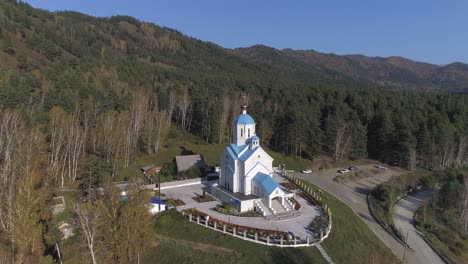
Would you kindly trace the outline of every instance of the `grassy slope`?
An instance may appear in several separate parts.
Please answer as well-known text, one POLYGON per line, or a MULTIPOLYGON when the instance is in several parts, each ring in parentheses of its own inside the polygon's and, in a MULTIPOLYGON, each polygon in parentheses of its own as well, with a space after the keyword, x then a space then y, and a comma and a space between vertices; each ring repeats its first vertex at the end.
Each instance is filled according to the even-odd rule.
MULTIPOLYGON (((393 254, 376 236, 358 216, 347 206, 331 195, 322 191, 322 198, 332 211, 332 231, 330 235, 322 244, 334 261, 338 263, 399 263, 399 260, 393 254)), ((318 190, 316 186, 306 181, 303 181, 313 189, 318 190)))
MULTIPOLYGON (((155 155, 149 155, 143 154, 135 158, 128 168, 120 168, 117 173, 121 180, 125 176, 133 177, 141 174, 140 168, 146 165, 153 164, 160 166, 173 160, 175 156, 180 155, 184 151, 203 155, 206 163, 210 166, 219 166, 219 156, 227 144, 209 144, 202 139, 175 126, 172 126, 166 140, 163 143, 159 153, 155 155)), ((300 170, 311 166, 312 161, 300 158, 286 156, 276 152, 267 149, 267 152, 274 158, 273 165, 285 164, 287 169, 300 170)))
POLYGON ((207 229, 194 223, 189 222, 179 213, 173 210, 161 214, 156 222, 155 230, 160 240, 159 246, 150 251, 144 259, 144 263, 154 263, 156 259, 160 263, 264 263, 327 263, 315 247, 299 248, 287 248, 269 247, 245 241, 207 229), (200 247, 195 248, 184 241, 192 241, 200 247), (225 251, 232 251, 231 253, 227 252, 222 252, 225 251), (217 250, 220 248, 225 250, 217 250), (198 248, 205 248, 201 250, 198 248))

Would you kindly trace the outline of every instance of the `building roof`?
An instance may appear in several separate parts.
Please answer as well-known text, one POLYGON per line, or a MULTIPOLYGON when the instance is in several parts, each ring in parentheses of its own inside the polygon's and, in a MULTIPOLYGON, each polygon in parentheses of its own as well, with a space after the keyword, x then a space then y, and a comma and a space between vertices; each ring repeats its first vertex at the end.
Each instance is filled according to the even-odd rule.
POLYGON ((150 203, 155 204, 159 204, 166 205, 166 203, 158 198, 157 197, 153 197, 151 198, 150 199, 150 203))
POLYGON ((239 156, 239 155, 242 151, 248 147, 248 145, 246 144, 238 146, 235 144, 230 144, 229 147, 236 156, 236 157, 239 156))
POLYGON ((176 163, 178 172, 184 171, 189 169, 194 166, 196 166, 199 168, 203 168, 205 167, 205 163, 202 156, 200 155, 188 155, 184 156, 176 156, 176 163))
POLYGON ((251 140, 254 141, 254 140, 258 141, 261 139, 257 136, 255 135, 251 137, 251 140))
POLYGON ((256 148, 246 150, 239 158, 239 160, 245 161, 260 147, 254 147, 256 148))
POLYGON ((256 124, 253 118, 248 114, 241 114, 234 120, 234 124, 239 125, 245 125, 252 124, 256 124))
POLYGON ((238 146, 234 144, 230 144, 227 148, 226 146, 227 151, 232 158, 232 159, 246 161, 256 150, 260 148, 259 146, 254 147, 256 148, 251 149, 247 149, 248 147, 248 145, 242 145, 238 146))
POLYGON ((271 177, 268 175, 260 172, 258 173, 257 173, 253 179, 253 181, 254 181, 261 185, 266 192, 270 195, 275 189, 279 187, 278 183, 271 177))
POLYGON ((155 167, 155 165, 153 164, 152 164, 139 168, 144 172, 155 167))

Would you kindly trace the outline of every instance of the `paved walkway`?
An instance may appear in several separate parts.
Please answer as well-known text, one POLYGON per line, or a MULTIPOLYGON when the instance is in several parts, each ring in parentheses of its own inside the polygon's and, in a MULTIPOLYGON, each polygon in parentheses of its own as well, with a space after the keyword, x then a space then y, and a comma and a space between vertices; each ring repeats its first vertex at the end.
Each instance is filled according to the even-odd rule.
POLYGON ((417 262, 411 262, 414 263, 438 263, 440 264, 445 263, 432 249, 419 234, 413 224, 413 218, 415 213, 425 200, 431 199, 434 193, 433 191, 426 191, 413 194, 399 201, 393 208, 394 212, 393 216, 394 224, 405 237, 408 233, 408 245, 416 252, 418 252, 417 258, 417 262))
MULTIPOLYGON (((402 259, 404 252, 404 246, 380 226, 370 214, 367 202, 367 193, 378 184, 388 181, 390 177, 399 175, 409 172, 400 168, 391 167, 386 170, 376 170, 372 169, 372 165, 357 166, 368 171, 376 171, 376 174, 372 177, 360 179, 355 182, 345 183, 345 184, 333 181, 333 179, 337 174, 336 169, 325 170, 318 173, 314 172, 310 174, 295 173, 296 177, 307 180, 328 192, 336 197, 347 205, 358 215, 398 258, 402 259)), ((416 263, 422 263, 418 260, 422 258, 422 252, 407 250, 407 263, 411 264, 416 263)), ((424 263, 426 264, 439 263, 437 259, 424 263)))
POLYGON ((335 264, 331 258, 325 250, 320 244, 316 244, 318 245, 316 246, 319 251, 328 263, 333 264, 335 264))
POLYGON ((299 196, 295 199, 302 205, 301 210, 302 215, 295 218, 282 221, 269 221, 262 217, 240 217, 223 214, 213 210, 219 202, 215 201, 202 203, 197 202, 192 198, 202 194, 203 190, 207 191, 211 183, 203 183, 205 184, 200 184, 162 190, 162 192, 168 197, 179 199, 183 201, 186 205, 177 207, 178 211, 190 208, 194 208, 220 220, 230 223, 257 228, 275 230, 287 232, 290 231, 305 241, 307 236, 312 238, 313 234, 306 229, 314 218, 320 214, 320 208, 313 205, 299 196))

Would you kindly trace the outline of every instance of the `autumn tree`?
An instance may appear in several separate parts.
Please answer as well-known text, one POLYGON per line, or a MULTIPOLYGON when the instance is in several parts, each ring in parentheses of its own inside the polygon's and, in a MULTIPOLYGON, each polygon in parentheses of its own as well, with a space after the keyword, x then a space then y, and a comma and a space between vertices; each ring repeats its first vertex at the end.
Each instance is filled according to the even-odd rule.
POLYGON ((45 173, 45 137, 38 129, 28 127, 18 112, 3 109, 0 113, 0 186, 0 201, 0 233, 4 239, 0 247, 9 247, 8 251, 2 253, 7 254, 6 258, 12 260, 13 263, 33 263, 43 255, 45 247, 43 242, 44 222, 48 214, 46 205, 49 197, 48 187, 48 179, 45 173))

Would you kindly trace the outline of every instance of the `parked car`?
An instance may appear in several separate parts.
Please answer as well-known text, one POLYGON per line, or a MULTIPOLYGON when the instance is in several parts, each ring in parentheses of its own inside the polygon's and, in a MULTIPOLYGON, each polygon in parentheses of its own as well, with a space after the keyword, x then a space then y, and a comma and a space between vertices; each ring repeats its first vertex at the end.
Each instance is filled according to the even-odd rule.
POLYGON ((349 172, 349 170, 347 169, 341 169, 337 171, 339 172, 338 173, 344 174, 349 172))
POLYGON ((353 171, 357 171, 358 169, 358 167, 354 166, 350 166, 348 169, 348 170, 353 171))
POLYGON ((305 169, 301 171, 301 172, 305 174, 309 174, 313 172, 312 171, 311 169, 305 169))
POLYGON ((376 168, 384 170, 387 170, 387 166, 386 168, 383 164, 378 164, 376 167, 376 168))

